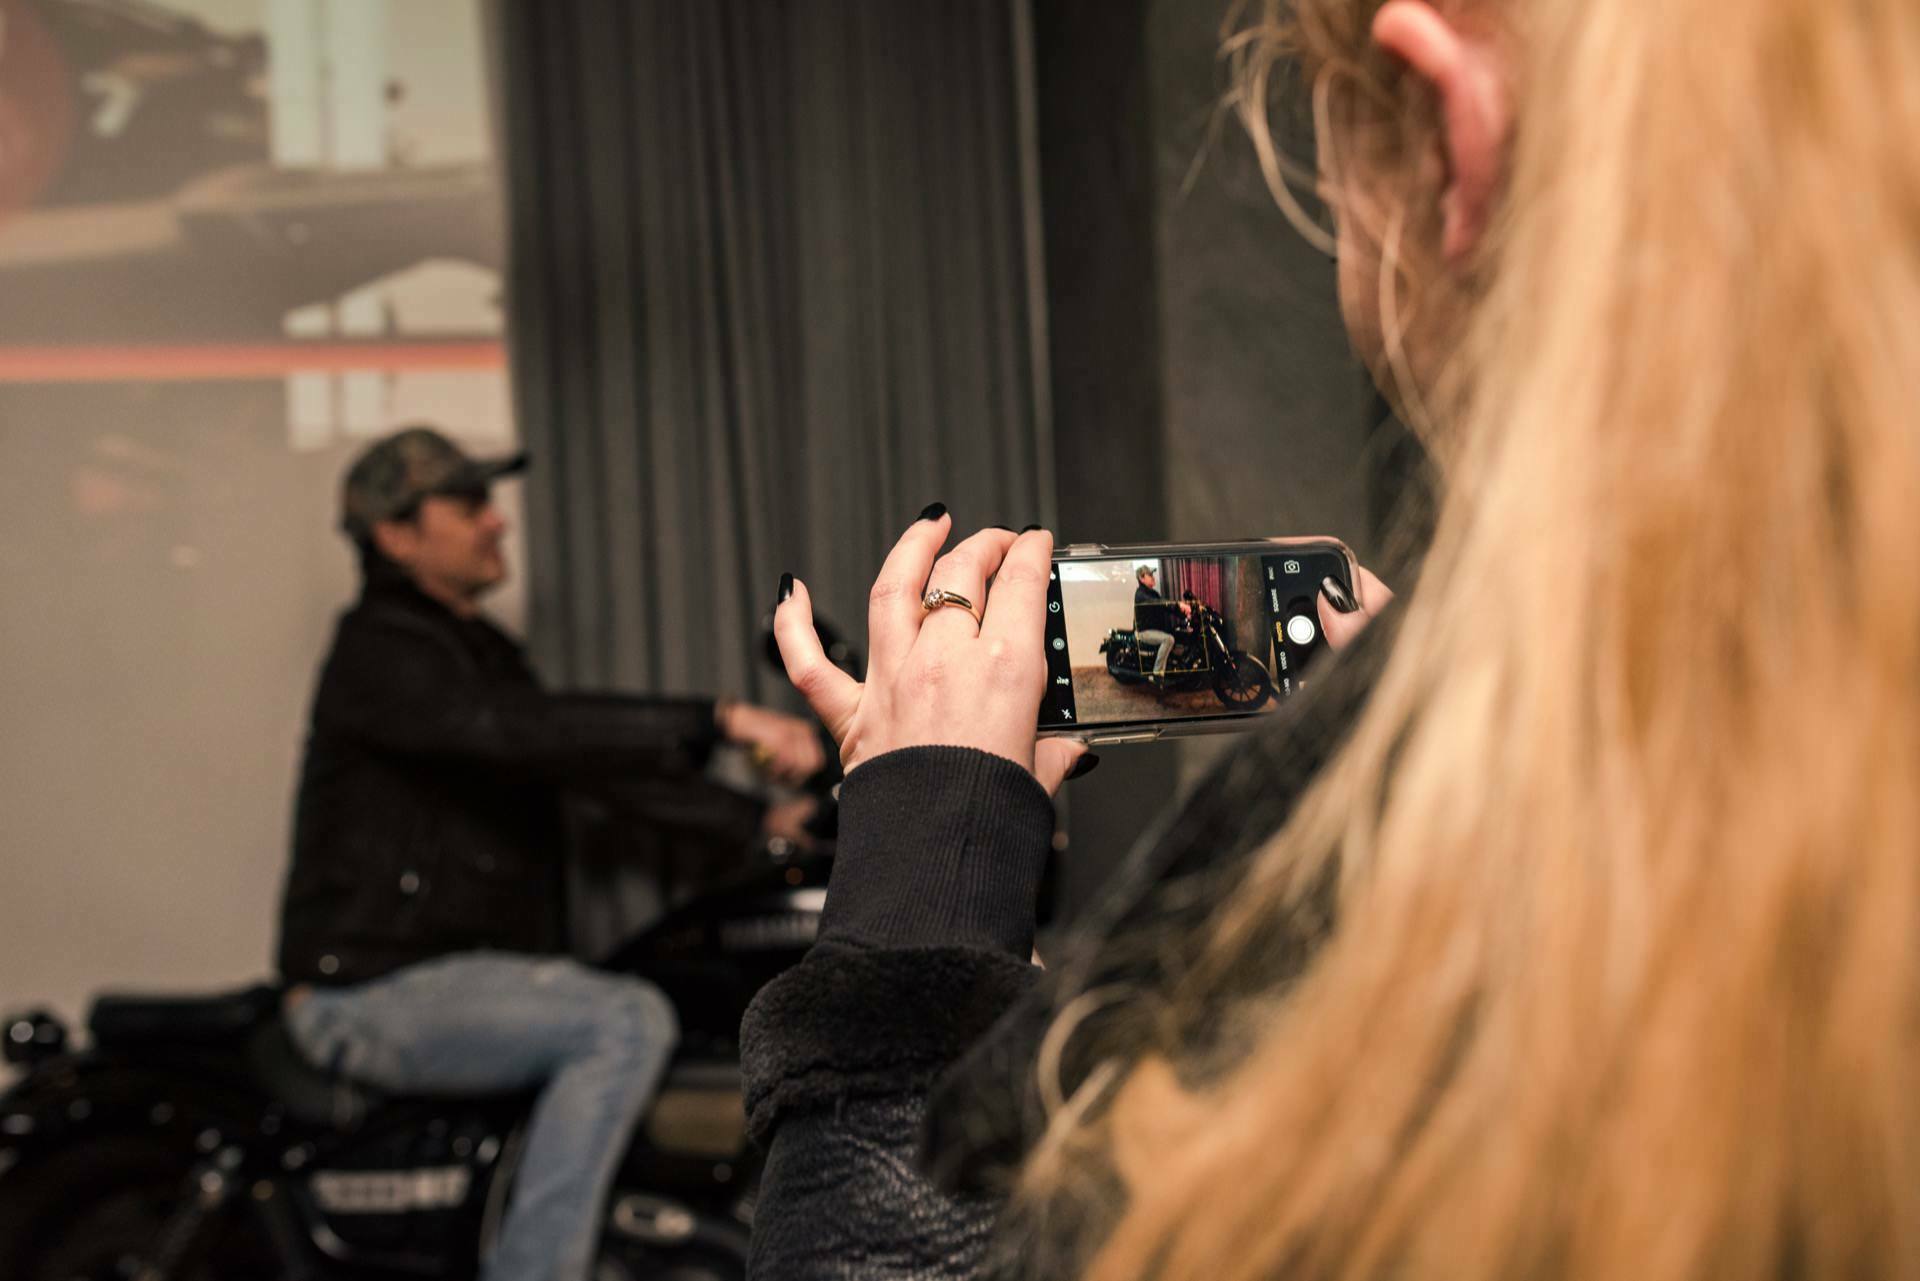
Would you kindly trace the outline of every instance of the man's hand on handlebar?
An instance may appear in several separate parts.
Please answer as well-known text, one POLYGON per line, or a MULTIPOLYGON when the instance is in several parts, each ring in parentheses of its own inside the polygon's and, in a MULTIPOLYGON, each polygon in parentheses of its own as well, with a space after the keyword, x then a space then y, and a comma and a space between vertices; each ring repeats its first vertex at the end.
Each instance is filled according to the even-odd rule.
POLYGON ((789 800, 776 802, 768 807, 762 821, 762 832, 769 841, 781 840, 787 842, 789 847, 803 853, 813 851, 817 840, 808 828, 819 812, 819 799, 809 795, 802 795, 789 800))
POLYGON ((747 749, 756 767, 775 781, 791 785, 800 785, 817 773, 826 765, 826 757, 815 728, 811 722, 766 708, 744 703, 723 701, 716 704, 715 714, 716 724, 723 738, 728 742, 747 749))

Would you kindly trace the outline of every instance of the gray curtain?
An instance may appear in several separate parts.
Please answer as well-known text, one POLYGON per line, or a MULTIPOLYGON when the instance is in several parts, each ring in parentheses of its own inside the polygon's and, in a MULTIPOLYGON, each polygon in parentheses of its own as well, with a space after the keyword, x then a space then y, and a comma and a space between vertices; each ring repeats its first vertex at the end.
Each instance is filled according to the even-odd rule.
POLYGON ((1051 444, 1040 421, 1020 119, 1021 85, 1014 0, 507 0, 494 14, 503 79, 511 213, 511 326, 520 430, 536 461, 528 482, 532 646, 542 671, 560 683, 661 691, 708 691, 780 700, 785 683, 757 657, 757 633, 784 569, 806 578, 821 610, 863 640, 865 591, 887 546, 928 501, 947 501, 961 525, 1024 524, 1052 516, 1051 444))

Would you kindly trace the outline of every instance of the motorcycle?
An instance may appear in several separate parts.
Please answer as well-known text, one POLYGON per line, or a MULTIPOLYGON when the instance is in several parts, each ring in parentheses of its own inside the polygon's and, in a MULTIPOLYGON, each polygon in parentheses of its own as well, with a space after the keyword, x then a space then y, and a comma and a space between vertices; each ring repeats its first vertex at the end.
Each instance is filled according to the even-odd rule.
MULTIPOLYGON (((280 988, 265 984, 210 997, 99 996, 87 1020, 91 1045, 75 1052, 60 1021, 40 1011, 6 1024, 6 1059, 25 1073, 0 1099, 0 1275, 11 1281, 332 1281, 336 1278, 469 1278, 500 1227, 534 1096, 392 1099, 306 1064, 280 1022, 280 988)), ((609 971, 643 976, 663 988, 681 1014, 682 1040, 657 1096, 636 1130, 608 1200, 595 1281, 722 1281, 743 1276, 760 1159, 745 1137, 736 1028, 755 991, 802 956, 818 927, 830 859, 790 859, 669 914, 604 963, 609 971)))
MULTIPOLYGON (((4 1057, 21 1074, 0 1097, 0 1278, 10 1281, 418 1281, 471 1277, 500 1230, 535 1096, 391 1097, 311 1065, 297 1052, 281 1021, 282 987, 262 984, 213 996, 99 995, 90 1007, 86 1048, 74 1048, 60 1020, 41 1010, 5 1020, 4 1057)), ((651 980, 674 1002, 682 1035, 659 1091, 635 1130, 607 1200, 594 1281, 735 1281, 743 1276, 761 1159, 746 1137, 738 1052, 739 1021, 758 988, 800 960, 816 934, 825 899, 835 816, 831 772, 812 784, 823 798, 812 854, 770 840, 757 865, 725 885, 695 896, 601 961, 601 969, 651 980)), ((822 621, 822 643, 856 675, 860 660, 822 621)))
POLYGON ((1273 695, 1273 681, 1265 665, 1249 653, 1233 647, 1231 625, 1220 613, 1203 604, 1194 604, 1190 628, 1171 633, 1176 640, 1163 676, 1155 676, 1151 654, 1143 656, 1136 629, 1111 629, 1100 646, 1110 677, 1124 685, 1150 685, 1162 694, 1211 690, 1227 709, 1237 712, 1254 712, 1266 705, 1273 695))

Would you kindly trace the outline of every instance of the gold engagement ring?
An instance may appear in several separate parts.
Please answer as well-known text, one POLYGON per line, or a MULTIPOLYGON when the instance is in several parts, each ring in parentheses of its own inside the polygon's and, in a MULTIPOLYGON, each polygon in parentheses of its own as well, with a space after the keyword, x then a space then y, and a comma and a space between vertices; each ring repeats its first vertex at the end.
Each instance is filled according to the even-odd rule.
POLYGON ((961 594, 943 589, 933 588, 926 591, 922 598, 923 608, 929 613, 944 607, 956 607, 964 610, 972 616, 978 627, 982 622, 981 616, 971 601, 961 594))

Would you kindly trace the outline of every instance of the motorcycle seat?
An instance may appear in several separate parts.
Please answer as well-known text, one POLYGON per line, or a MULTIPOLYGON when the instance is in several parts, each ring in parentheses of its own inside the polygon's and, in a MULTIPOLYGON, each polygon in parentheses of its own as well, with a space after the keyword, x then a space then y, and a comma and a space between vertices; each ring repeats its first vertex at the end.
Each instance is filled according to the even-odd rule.
POLYGON ((212 1047, 238 1051, 259 1087, 301 1122, 344 1130, 354 1128, 381 1099, 373 1090, 307 1063, 291 1042, 279 1017, 282 992, 276 985, 260 984, 233 992, 196 996, 104 994, 95 999, 87 1021, 96 1046, 123 1051, 145 1046, 212 1047))
POLYGON ((95 1043, 108 1048, 133 1044, 210 1045, 236 1042, 278 1011, 281 992, 271 984, 262 984, 223 994, 189 996, 134 994, 103 994, 94 1000, 86 1023, 95 1043))
POLYGON ((259 1087, 285 1107, 289 1115, 305 1124, 345 1131, 353 1130, 384 1098, 368 1086, 308 1062, 293 1043, 281 1019, 275 1018, 258 1027, 247 1041, 245 1057, 248 1067, 259 1087))

